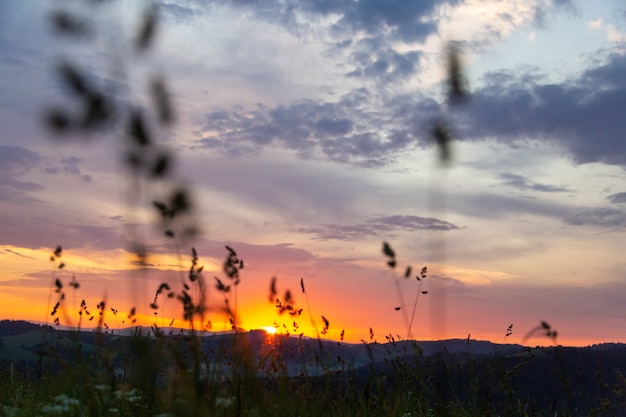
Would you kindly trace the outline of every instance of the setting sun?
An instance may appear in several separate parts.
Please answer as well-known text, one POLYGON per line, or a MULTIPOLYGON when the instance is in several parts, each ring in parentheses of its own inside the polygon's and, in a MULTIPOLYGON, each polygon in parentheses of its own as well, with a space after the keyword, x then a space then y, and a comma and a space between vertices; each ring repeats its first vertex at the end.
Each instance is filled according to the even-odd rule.
POLYGON ((276 327, 272 326, 266 326, 262 328, 267 334, 275 334, 277 330, 276 327))

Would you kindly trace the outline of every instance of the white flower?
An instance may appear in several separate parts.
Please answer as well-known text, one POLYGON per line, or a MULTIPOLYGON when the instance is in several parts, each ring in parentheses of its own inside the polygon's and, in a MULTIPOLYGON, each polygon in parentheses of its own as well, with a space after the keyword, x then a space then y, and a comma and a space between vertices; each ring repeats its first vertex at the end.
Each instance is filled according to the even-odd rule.
POLYGON ((225 398, 217 397, 215 400, 215 406, 219 408, 227 408, 234 404, 236 402, 236 398, 235 397, 225 398))

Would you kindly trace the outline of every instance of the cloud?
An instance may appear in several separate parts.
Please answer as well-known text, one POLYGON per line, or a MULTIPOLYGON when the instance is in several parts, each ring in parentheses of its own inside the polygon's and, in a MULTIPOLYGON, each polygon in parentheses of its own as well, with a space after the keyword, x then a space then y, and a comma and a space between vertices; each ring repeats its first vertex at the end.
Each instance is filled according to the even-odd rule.
POLYGON ((504 181, 503 185, 509 186, 518 189, 523 190, 527 190, 551 193, 568 192, 573 192, 572 190, 565 187, 544 184, 538 183, 534 183, 530 181, 525 177, 521 175, 509 173, 503 173, 498 176, 504 181))
POLYGON ((462 228, 452 223, 437 219, 410 215, 394 215, 390 216, 383 216, 368 220, 363 223, 351 225, 329 224, 324 224, 320 227, 306 228, 300 228, 295 231, 301 233, 314 234, 316 240, 337 240, 352 241, 361 240, 373 236, 387 235, 396 231, 449 231, 462 228))
MULTIPOLYGON (((390 28, 395 30, 399 38, 407 40, 423 39, 434 30, 431 24, 426 23, 422 20, 433 13, 437 5, 444 3, 438 0, 429 0, 417 2, 407 2, 402 0, 380 1, 370 0, 358 2, 343 2, 343 10, 335 10, 343 15, 337 24, 346 28, 351 32, 363 30, 369 33, 375 33, 390 28)), ((444 2, 448 3, 457 3, 455 2, 444 2)))
POLYGON ((18 205, 28 204, 29 206, 40 205, 41 201, 31 193, 43 191, 45 187, 39 183, 23 178, 35 173, 44 173, 50 175, 55 175, 61 172, 68 176, 76 177, 86 183, 93 182, 92 177, 81 172, 79 166, 80 158, 70 157, 62 159, 61 166, 47 165, 46 159, 41 157, 39 153, 23 147, 10 145, 0 145, 0 198, 3 202, 18 205))
POLYGON ((381 102, 364 87, 352 91, 335 102, 308 100, 302 100, 289 105, 278 105, 274 107, 260 106, 251 111, 219 109, 205 115, 205 124, 201 131, 202 137, 196 141, 197 146, 217 151, 230 156, 259 152, 264 147, 279 145, 296 152, 299 157, 310 159, 320 158, 365 166, 381 166, 389 163, 395 154, 418 144, 418 136, 424 132, 426 124, 440 111, 440 105, 432 99, 405 95, 396 96, 381 102))
POLYGON ((93 182, 93 178, 87 174, 83 174, 79 166, 82 160, 79 158, 71 156, 67 158, 63 158, 61 162, 63 171, 66 175, 79 178, 83 183, 89 183, 93 182))
POLYGON ((435 37, 450 38, 462 38, 465 44, 476 50, 503 38, 518 29, 533 24, 538 27, 545 27, 549 19, 562 10, 572 12, 576 9, 572 0, 553 0, 513 1, 504 5, 498 1, 425 0, 417 1, 393 0, 364 0, 360 1, 344 0, 332 2, 327 0, 289 0, 247 1, 243 0, 230 3, 232 7, 250 14, 255 18, 281 26, 297 37, 309 37, 327 43, 329 53, 345 52, 353 69, 345 73, 348 77, 358 77, 363 81, 369 80, 383 86, 390 82, 399 82, 418 73, 423 48, 429 39, 435 37))
POLYGON ((427 278, 428 282, 432 281, 431 286, 439 291, 440 288, 445 286, 445 291, 451 294, 456 294, 461 295, 471 293, 483 287, 482 285, 472 285, 473 283, 449 276, 445 275, 429 274, 427 278))
POLYGON ((338 35, 352 35, 359 32, 376 34, 389 31, 394 39, 406 41, 424 40, 428 35, 436 32, 436 27, 429 19, 441 4, 458 4, 458 0, 427 0, 416 2, 407 2, 403 0, 390 0, 386 1, 374 0, 356 1, 346 0, 333 1, 321 0, 307 0, 303 1, 293 0, 282 1, 276 0, 269 0, 261 2, 253 1, 240 0, 231 2, 233 6, 252 12, 258 17, 282 25, 295 32, 300 27, 305 26, 307 21, 333 17, 332 30, 338 35))
MULTIPOLYGON (((458 0, 426 0, 415 2, 400 0, 383 1, 375 0, 358 1, 344 0, 333 2, 322 0, 288 0, 246 1, 230 1, 229 6, 240 16, 252 20, 260 20, 278 26, 300 39, 320 41, 326 45, 328 54, 346 53, 348 61, 354 68, 345 74, 350 77, 358 77, 363 80, 371 79, 378 83, 396 82, 414 74, 421 54, 415 49, 406 51, 409 44, 422 43, 431 35, 437 34, 438 28, 436 13, 441 6, 459 4, 458 0), (402 50, 397 46, 403 45, 402 50)), ((195 17, 199 11, 188 8, 175 8, 163 3, 161 7, 167 18, 176 20, 195 17)), ((208 8, 204 7, 203 13, 211 13, 212 6, 222 6, 222 2, 214 2, 208 8)))
POLYGON ((606 32, 607 38, 610 42, 617 43, 622 43, 626 42, 626 32, 621 31, 613 25, 610 24, 606 26, 606 32))
POLYGON ((371 0, 353 1, 349 0, 331 1, 326 0, 286 1, 271 0, 260 2, 256 1, 238 0, 230 4, 234 6, 252 13, 259 18, 282 25, 296 33, 311 22, 330 21, 330 31, 337 37, 350 37, 363 33, 369 36, 383 35, 392 42, 401 41, 405 43, 422 42, 429 36, 438 33, 440 28, 440 19, 454 19, 456 9, 462 9, 466 12, 472 9, 479 9, 483 16, 490 16, 484 23, 491 26, 489 31, 496 36, 502 30, 506 31, 507 24, 517 26, 530 22, 538 26, 545 26, 549 17, 562 10, 572 12, 576 10, 573 0, 539 0, 519 2, 512 2, 503 11, 499 1, 487 2, 483 0, 479 2, 455 0, 425 0, 421 1, 387 0, 371 0))
POLYGON ((0 145, 0 196, 4 202, 28 202, 33 203, 37 200, 24 193, 33 192, 42 190, 43 186, 37 183, 26 180, 20 180, 19 178, 25 176, 37 167, 42 159, 38 153, 23 147, 8 145, 0 145))
POLYGON ((546 1, 538 1, 535 6, 533 23, 537 26, 541 28, 545 27, 547 24, 548 18, 552 17, 557 11, 564 10, 570 13, 576 13, 578 10, 573 0, 548 0, 546 1))
POLYGON ((4 178, 0 180, 0 186, 3 186, 14 189, 13 190, 26 192, 39 191, 43 189, 43 185, 29 181, 21 181, 10 178, 4 178))
POLYGON ((548 218, 563 219, 571 214, 571 208, 562 202, 549 201, 542 199, 531 199, 518 196, 499 193, 473 192, 466 193, 456 193, 449 196, 448 201, 448 207, 450 211, 460 215, 492 220, 499 219, 520 219, 530 215, 548 218))
POLYGON ((615 204, 619 204, 626 203, 626 192, 622 192, 613 194, 606 196, 610 203, 615 204))
POLYGON ((438 231, 447 231, 460 229, 460 227, 452 223, 437 219, 408 215, 393 215, 381 217, 368 221, 368 223, 372 224, 379 229, 399 229, 409 231, 429 230, 438 231))
POLYGON ((45 247, 53 248, 60 244, 66 249, 91 247, 90 248, 106 250, 129 246, 128 241, 118 230, 120 228, 77 223, 62 218, 63 214, 56 216, 37 216, 25 210, 21 212, 8 212, 0 216, 0 229, 4 231, 0 236, 0 245, 9 245, 34 249, 45 247))
POLYGON ((458 41, 464 49, 480 53, 485 51, 514 34, 523 31, 533 32, 533 29, 542 29, 552 22, 558 13, 574 14, 577 10, 572 1, 534 0, 512 0, 504 2, 499 0, 465 0, 453 6, 443 6, 438 12, 438 33, 442 39, 452 39, 458 41))
POLYGON ((247 243, 238 241, 231 241, 227 242, 204 239, 196 244, 200 256, 208 256, 216 259, 223 260, 228 253, 225 247, 227 245, 236 251, 237 255, 247 263, 253 265, 262 265, 266 267, 270 267, 275 264, 299 264, 304 262, 315 261, 318 257, 307 250, 298 247, 291 243, 267 244, 269 245, 247 243))
POLYGON ((572 216, 563 220, 568 224, 578 226, 588 225, 615 228, 626 226, 626 212, 612 208, 598 207, 599 208, 584 209, 580 209, 572 216))
POLYGON ((159 12, 166 20, 171 20, 177 23, 182 23, 187 22, 191 19, 197 16, 197 12, 194 8, 187 7, 172 3, 162 2, 158 2, 157 4, 159 12))
POLYGON ((2 176, 9 175, 18 175, 27 171, 35 167, 41 160, 39 154, 26 148, 12 145, 0 145, 0 172, 2 176))
POLYGON ((626 106, 626 57, 615 54, 609 56, 603 63, 585 71, 577 78, 558 83, 551 83, 535 71, 522 70, 517 72, 499 71, 488 73, 485 77, 486 84, 474 92, 465 120, 467 127, 461 136, 470 140, 481 140, 490 139, 511 145, 522 143, 531 140, 539 140, 562 147, 577 164, 596 162, 626 166, 626 143, 622 139, 626 130, 626 119, 623 115, 623 110, 626 106))
MULTIPOLYGON (((294 25, 319 24, 322 35, 316 41, 326 42, 335 59, 351 65, 343 74, 352 79, 359 79, 366 87, 355 89, 337 99, 305 99, 277 105, 261 105, 248 109, 213 108, 207 113, 195 145, 231 157, 260 153, 268 147, 285 147, 304 159, 324 159, 358 166, 379 167, 393 163, 398 154, 416 147, 430 146, 431 142, 425 128, 442 109, 436 100, 415 94, 396 94, 385 90, 391 82, 401 83, 421 72, 420 66, 425 52, 411 44, 398 49, 393 34, 417 19, 433 18, 436 13, 451 14, 450 9, 465 7, 465 3, 431 2, 416 7, 375 1, 358 2, 344 1, 331 4, 319 1, 297 2, 241 2, 230 3, 235 7, 284 27, 289 22, 294 25)), ((474 102, 478 116, 470 114, 467 125, 473 129, 469 136, 479 140, 500 135, 498 125, 514 122, 513 112, 535 102, 525 96, 527 84, 516 89, 517 74, 490 73, 493 84, 479 90, 474 102), (493 99, 510 101, 517 96, 500 94, 500 86, 493 80, 508 78, 509 88, 518 94, 519 101, 504 107, 493 99), (486 124, 487 128, 477 127, 477 123, 486 124)), ((538 0, 529 5, 515 4, 524 14, 524 18, 516 19, 511 24, 515 29, 528 24, 534 11, 541 10, 544 15, 571 6, 569 1, 538 0)), ((537 88, 537 94, 550 95, 550 90, 539 91, 543 78, 535 74, 522 74, 523 82, 537 88)), ((513 30, 495 25, 492 31, 499 32, 513 30)), ((513 126, 520 131, 508 132, 511 136, 524 134, 519 126, 513 126)), ((563 101, 571 106, 575 104, 566 96, 563 101)), ((541 109, 540 117, 545 117, 545 109, 541 109)), ((502 15, 493 19, 507 20, 502 15)), ((580 115, 571 118, 580 122, 580 115)))
POLYGON ((355 241, 368 237, 376 235, 376 231, 371 227, 367 225, 350 225, 328 224, 324 224, 320 227, 306 228, 300 228, 295 231, 299 233, 312 234, 316 235, 312 239, 319 240, 332 240, 355 241))
POLYGON ((36 260, 36 258, 22 254, 16 251, 9 249, 2 249, 4 250, 0 250, 0 255, 3 254, 11 254, 20 257, 33 260, 36 260))
POLYGON ((388 82, 393 81, 397 82, 408 78, 416 73, 420 58, 420 53, 416 51, 410 51, 405 53, 401 53, 391 49, 388 49, 372 53, 360 52, 352 53, 351 60, 355 65, 356 69, 346 74, 348 77, 357 77, 372 78, 388 82))
POLYGON ((602 27, 603 23, 603 19, 602 18, 598 18, 594 20, 592 20, 587 22, 587 27, 590 28, 595 29, 599 29, 602 27))

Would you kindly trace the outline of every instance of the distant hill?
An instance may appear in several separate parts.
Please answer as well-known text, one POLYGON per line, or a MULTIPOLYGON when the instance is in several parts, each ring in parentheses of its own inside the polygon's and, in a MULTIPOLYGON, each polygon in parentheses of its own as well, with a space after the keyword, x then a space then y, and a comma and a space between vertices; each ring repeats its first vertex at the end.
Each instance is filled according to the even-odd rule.
MULTIPOLYGON (((482 341, 456 339, 440 341, 396 341, 388 343, 366 343, 355 344, 326 340, 319 340, 296 335, 270 335, 262 330, 253 330, 248 332, 196 333, 202 341, 203 350, 212 361, 225 362, 229 360, 234 347, 245 345, 258 358, 262 358, 269 348, 275 350, 284 365, 288 374, 298 375, 303 372, 310 374, 318 373, 321 369, 330 370, 343 364, 356 368, 376 362, 382 362, 391 357, 426 357, 442 352, 453 354, 466 353, 473 355, 510 354, 524 350, 522 346, 509 344, 505 345, 482 341), (320 368, 320 363, 327 364, 320 368)), ((155 329, 148 327, 136 327, 99 333, 90 328, 78 332, 72 329, 47 326, 19 320, 1 320, 0 325, 0 334, 6 349, 0 348, 0 359, 31 358, 45 345, 49 347, 69 342, 82 344, 83 351, 106 347, 114 348, 122 356, 126 350, 132 350, 131 342, 134 336, 141 335, 153 340, 155 329)), ((175 340, 182 345, 189 334, 186 330, 165 328, 158 330, 162 336, 175 340)))
MULTIPOLYGON (((442 352, 453 354, 461 353, 475 355, 506 354, 514 354, 529 348, 514 344, 501 344, 488 341, 461 339, 452 339, 436 341, 393 341, 385 343, 359 343, 355 344, 323 339, 319 340, 297 335, 268 335, 262 330, 247 331, 205 332, 201 331, 194 333, 203 339, 203 344, 208 348, 224 347, 236 338, 254 347, 270 342, 287 350, 306 346, 310 349, 322 349, 326 354, 345 357, 351 359, 369 355, 380 356, 391 354, 403 356, 414 355, 430 356, 442 352)), ((76 329, 38 324, 22 320, 0 320, 0 338, 19 335, 31 332, 53 332, 58 337, 66 337, 70 339, 77 339, 76 329)), ((154 328, 137 326, 121 329, 107 330, 96 336, 94 329, 83 329, 80 333, 80 341, 89 344, 106 343, 108 340, 140 335, 154 337, 154 328)), ((157 329, 164 337, 178 337, 189 334, 189 330, 172 328, 157 329)), ((626 348, 626 344, 614 343, 605 343, 588 347, 592 349, 603 350, 626 348)))
POLYGON ((0 337, 13 336, 21 334, 32 331, 54 330, 51 326, 41 325, 26 321, 22 320, 0 320, 0 337))

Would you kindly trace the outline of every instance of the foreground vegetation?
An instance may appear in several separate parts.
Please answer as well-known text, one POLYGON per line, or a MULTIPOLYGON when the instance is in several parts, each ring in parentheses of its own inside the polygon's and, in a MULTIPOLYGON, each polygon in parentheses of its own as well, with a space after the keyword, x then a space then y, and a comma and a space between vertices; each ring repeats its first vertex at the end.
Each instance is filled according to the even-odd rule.
POLYGON ((417 342, 392 340, 384 344, 370 343, 355 345, 290 336, 273 336, 261 331, 199 337, 186 332, 169 335, 159 332, 149 334, 139 327, 135 335, 119 336, 114 333, 65 331, 27 323, 3 321, 0 326, 3 341, 0 350, 0 416, 64 415, 72 416, 460 416, 623 416, 626 405, 626 381, 620 368, 626 361, 626 345, 604 345, 586 348, 526 348, 509 345, 495 353, 470 354, 472 340, 463 353, 467 341, 449 342, 450 351, 443 350, 430 355, 422 355, 417 342))

